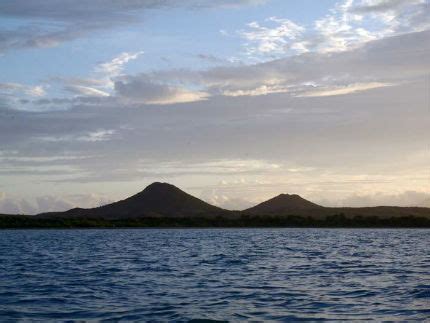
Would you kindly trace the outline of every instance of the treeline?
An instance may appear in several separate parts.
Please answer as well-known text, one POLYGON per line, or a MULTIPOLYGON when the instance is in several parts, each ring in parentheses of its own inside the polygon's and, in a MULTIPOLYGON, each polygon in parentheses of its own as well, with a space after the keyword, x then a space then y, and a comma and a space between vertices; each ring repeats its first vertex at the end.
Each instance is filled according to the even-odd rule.
POLYGON ((430 219, 415 216, 383 218, 368 216, 364 217, 358 216, 352 218, 347 217, 343 214, 336 214, 322 219, 317 219, 309 217, 293 216, 255 216, 243 215, 235 217, 215 217, 211 218, 203 217, 183 217, 179 218, 171 217, 148 217, 124 219, 84 218, 63 218, 59 217, 51 218, 39 218, 32 216, 0 216, 0 228, 110 228, 166 227, 172 228, 189 227, 199 228, 236 227, 308 227, 331 228, 430 228, 430 219))

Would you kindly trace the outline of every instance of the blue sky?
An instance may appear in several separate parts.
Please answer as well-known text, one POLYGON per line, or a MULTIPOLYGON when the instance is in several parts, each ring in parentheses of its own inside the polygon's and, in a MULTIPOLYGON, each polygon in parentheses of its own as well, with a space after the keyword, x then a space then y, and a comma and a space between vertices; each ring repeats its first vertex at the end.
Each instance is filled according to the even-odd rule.
MULTIPOLYGON (((242 29, 248 23, 254 21, 263 21, 269 17, 275 16, 286 17, 301 24, 310 25, 318 18, 322 18, 335 3, 335 1, 311 1, 271 1, 264 5, 245 6, 234 8, 208 8, 201 10, 187 8, 155 9, 137 15, 137 22, 124 27, 112 28, 109 32, 101 31, 54 47, 19 50, 13 49, 2 54, 0 65, 1 70, 0 81, 33 84, 42 82, 51 76, 86 76, 98 63, 108 61, 120 53, 144 51, 145 55, 136 62, 131 62, 126 68, 125 72, 129 71, 136 72, 164 68, 178 67, 191 68, 197 67, 204 68, 208 63, 198 58, 199 54, 211 55, 226 59, 237 56, 243 59, 243 44, 235 31, 242 29), (226 31, 230 35, 223 35, 222 30, 226 31)), ((11 30, 30 23, 41 24, 49 23, 40 20, 11 18, 2 18, 2 29, 11 30)))
POLYGON ((0 212, 36 213, 40 211, 66 209, 73 206, 92 206, 128 196, 155 180, 170 182, 214 204, 235 209, 245 207, 282 192, 298 194, 325 205, 426 205, 430 200, 428 137, 430 128, 428 112, 429 35, 430 25, 428 0, 348 0, 330 1, 222 0, 218 1, 196 0, 174 1, 72 0, 5 0, 0 5, 0 184, 0 212))

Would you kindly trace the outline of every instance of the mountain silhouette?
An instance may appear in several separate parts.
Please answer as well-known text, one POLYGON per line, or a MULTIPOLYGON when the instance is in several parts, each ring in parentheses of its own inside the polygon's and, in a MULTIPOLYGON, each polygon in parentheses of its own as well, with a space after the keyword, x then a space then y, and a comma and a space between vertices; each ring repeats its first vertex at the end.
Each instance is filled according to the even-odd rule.
POLYGON ((63 212, 54 212, 38 214, 35 218, 80 218, 113 220, 147 218, 212 218, 221 217, 233 219, 239 219, 243 216, 273 216, 280 217, 293 215, 316 219, 324 219, 335 214, 342 214, 348 218, 360 216, 365 217, 392 218, 412 216, 430 218, 430 208, 416 207, 398 207, 388 206, 353 208, 343 207, 324 207, 311 202, 295 194, 281 194, 246 210, 240 211, 230 211, 209 204, 181 190, 173 185, 166 183, 155 182, 147 187, 142 191, 126 199, 99 207, 86 209, 76 208, 63 212))
POLYGON ((96 208, 89 209, 75 208, 65 212, 46 213, 38 215, 44 217, 48 216, 77 217, 86 217, 116 219, 128 218, 151 217, 193 217, 195 216, 208 217, 220 215, 225 215, 230 212, 209 204, 181 190, 173 185, 166 183, 155 182, 146 187, 144 190, 126 199, 96 208))
POLYGON ((387 206, 365 207, 324 207, 309 201, 296 194, 282 194, 241 212, 244 214, 262 216, 285 216, 292 215, 308 217, 316 219, 323 219, 334 214, 342 214, 349 218, 356 217, 356 216, 385 218, 396 217, 404 217, 413 216, 430 218, 430 209, 423 207, 407 207, 387 206))
POLYGON ((324 208, 303 198, 296 194, 281 194, 277 196, 261 203, 255 206, 245 210, 242 212, 249 214, 277 215, 292 214, 296 213, 299 210, 301 214, 304 211, 318 211, 324 208))

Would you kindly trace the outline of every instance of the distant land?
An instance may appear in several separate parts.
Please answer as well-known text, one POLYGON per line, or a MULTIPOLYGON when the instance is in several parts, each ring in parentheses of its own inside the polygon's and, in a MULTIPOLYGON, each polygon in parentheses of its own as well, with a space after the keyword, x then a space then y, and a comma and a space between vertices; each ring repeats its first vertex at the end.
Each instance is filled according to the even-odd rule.
POLYGON ((430 208, 420 207, 402 207, 386 206, 353 208, 345 207, 324 207, 311 202, 295 194, 282 194, 243 211, 230 211, 209 204, 183 191, 171 184, 155 182, 147 187, 142 191, 126 199, 99 207, 87 209, 76 208, 63 212, 52 212, 33 215, 0 215, 0 228, 59 228, 104 227, 108 228, 121 227, 424 227, 430 227, 430 208))

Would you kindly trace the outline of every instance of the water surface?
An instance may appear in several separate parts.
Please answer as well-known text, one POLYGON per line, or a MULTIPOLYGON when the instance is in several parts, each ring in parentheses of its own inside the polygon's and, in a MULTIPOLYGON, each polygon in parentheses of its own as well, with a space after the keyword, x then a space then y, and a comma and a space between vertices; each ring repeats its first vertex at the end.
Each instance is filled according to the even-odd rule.
POLYGON ((165 320, 185 321, 193 319, 236 320, 360 319, 395 320, 428 319, 430 315, 430 230, 346 229, 146 229, 96 230, 0 230, 0 318, 31 320, 165 320))

